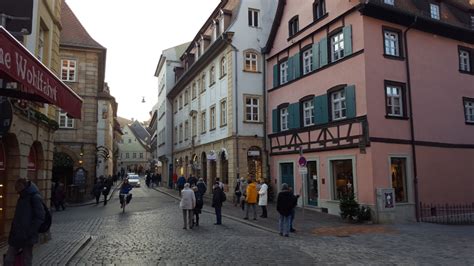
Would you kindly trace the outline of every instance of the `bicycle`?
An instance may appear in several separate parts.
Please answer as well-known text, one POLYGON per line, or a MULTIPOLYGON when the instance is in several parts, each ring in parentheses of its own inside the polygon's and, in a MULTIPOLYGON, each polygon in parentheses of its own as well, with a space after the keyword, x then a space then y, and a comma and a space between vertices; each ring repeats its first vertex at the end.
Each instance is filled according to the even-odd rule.
POLYGON ((122 193, 120 193, 119 195, 120 205, 121 203, 122 213, 126 212, 125 211, 126 205, 130 202, 132 197, 132 193, 126 193, 128 194, 122 193))

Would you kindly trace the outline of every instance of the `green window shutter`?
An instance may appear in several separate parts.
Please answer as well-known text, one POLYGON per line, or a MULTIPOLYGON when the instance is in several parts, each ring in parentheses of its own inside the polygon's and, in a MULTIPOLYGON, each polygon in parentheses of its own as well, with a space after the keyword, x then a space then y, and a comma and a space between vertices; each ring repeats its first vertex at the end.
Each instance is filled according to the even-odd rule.
POLYGON ((277 109, 273 109, 272 112, 272 128, 273 133, 275 133, 279 132, 279 110, 277 109))
POLYGON ((315 70, 319 68, 320 64, 319 47, 319 43, 314 43, 312 47, 312 55, 313 63, 312 70, 315 70))
POLYGON ((346 87, 345 87, 346 107, 346 117, 348 118, 352 118, 356 117, 356 104, 355 91, 355 87, 354 85, 350 85, 346 87))
POLYGON ((289 105, 288 109, 289 115, 289 129, 296 129, 300 128, 300 103, 298 102, 299 103, 294 103, 289 105))
POLYGON ((328 109, 328 99, 326 94, 322 95, 321 95, 314 98, 314 104, 315 120, 315 124, 319 125, 320 124, 325 124, 329 122, 328 109))
POLYGON ((319 45, 320 66, 321 67, 322 67, 328 64, 328 42, 327 38, 324 38, 320 40, 319 45))
POLYGON ((287 65, 288 67, 287 69, 288 81, 292 81, 294 78, 294 72, 293 59, 294 61, 293 57, 289 57, 287 61, 287 65))
POLYGON ((278 64, 275 64, 273 67, 273 86, 274 88, 279 86, 279 68, 278 64))
POLYGON ((294 78, 296 79, 300 77, 301 75, 300 57, 300 53, 298 51, 293 57, 293 64, 294 78))
POLYGON ((353 51, 352 46, 352 32, 351 25, 350 25, 343 28, 344 44, 344 56, 346 56, 351 55, 353 51))

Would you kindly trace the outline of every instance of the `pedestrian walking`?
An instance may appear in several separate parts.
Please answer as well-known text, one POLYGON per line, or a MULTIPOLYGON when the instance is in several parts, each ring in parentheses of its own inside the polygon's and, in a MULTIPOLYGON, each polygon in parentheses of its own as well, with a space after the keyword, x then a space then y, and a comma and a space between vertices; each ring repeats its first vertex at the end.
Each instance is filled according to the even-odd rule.
POLYGON ((246 201, 247 192, 246 191, 248 184, 247 180, 242 177, 241 176, 241 181, 240 179, 241 185, 240 183, 242 195, 240 202, 242 210, 243 211, 245 211, 246 201))
POLYGON ((61 182, 56 182, 55 185, 55 187, 52 193, 54 196, 54 204, 56 211, 60 211, 60 209, 65 210, 64 202, 65 200, 65 193, 64 184, 60 183, 61 182))
POLYGON ((263 178, 260 181, 260 188, 258 194, 259 194, 259 198, 258 205, 261 207, 262 211, 262 215, 259 217, 266 218, 267 218, 267 210, 268 192, 268 186, 263 178))
POLYGON ((161 185, 162 180, 162 176, 161 173, 158 173, 157 178, 157 186, 160 187, 161 185))
POLYGON ((241 180, 239 179, 237 179, 236 184, 234 190, 234 206, 240 205, 241 198, 242 194, 241 187, 241 180))
POLYGON ((249 217, 249 209, 252 208, 253 210, 253 214, 254 220, 257 220, 256 203, 257 205, 257 196, 258 192, 257 191, 256 184, 252 179, 248 181, 248 185, 246 191, 246 216, 243 218, 248 221, 249 217))
POLYGON ((189 182, 191 187, 196 186, 198 179, 192 175, 190 175, 190 177, 188 179, 188 184, 189 182))
POLYGON ((151 177, 150 173, 147 173, 145 179, 146 185, 149 189, 150 188, 151 182, 151 177))
POLYGON ((280 214, 279 223, 279 231, 281 236, 289 237, 290 226, 291 212, 292 209, 295 208, 297 201, 296 197, 289 190, 288 184, 284 183, 282 185, 282 191, 278 194, 277 203, 277 210, 280 214))
POLYGON ((93 188, 93 192, 92 192, 96 200, 96 206, 99 203, 100 199, 100 197, 102 193, 104 186, 103 181, 100 179, 99 178, 93 188))
POLYGON ((196 185, 200 193, 200 194, 204 196, 207 190, 207 186, 206 183, 205 183, 203 178, 199 178, 199 179, 196 185))
POLYGON ((190 187, 189 183, 185 183, 184 186, 183 190, 181 191, 181 195, 180 208, 182 209, 183 213, 183 218, 184 224, 183 229, 188 229, 188 226, 191 230, 193 226, 192 222, 193 210, 195 208, 196 204, 196 200, 194 192, 190 188, 190 187))
POLYGON ((180 176, 177 181, 177 185, 179 193, 180 198, 181 196, 181 192, 184 188, 184 186, 186 182, 186 180, 184 176, 180 176))
POLYGON ((226 196, 221 187, 218 181, 216 181, 213 186, 213 191, 212 206, 215 210, 216 218, 216 223, 213 225, 221 225, 222 223, 222 207, 223 203, 226 199, 226 196))
POLYGON ((194 192, 196 200, 196 204, 194 209, 193 210, 194 217, 192 222, 193 226, 199 226, 199 214, 201 214, 203 206, 203 196, 199 190, 197 186, 193 186, 192 189, 194 192))
POLYGON ((172 177, 172 182, 174 183, 170 184, 170 189, 176 189, 177 179, 178 181, 178 176, 175 172, 172 177))
POLYGON ((18 265, 18 257, 21 251, 20 260, 21 260, 20 265, 32 265, 33 257, 33 247, 39 240, 39 235, 38 231, 45 220, 46 213, 43 204, 41 196, 35 184, 25 178, 18 178, 15 183, 15 190, 19 195, 9 235, 8 242, 9 246, 5 258, 5 265, 8 266, 18 265))

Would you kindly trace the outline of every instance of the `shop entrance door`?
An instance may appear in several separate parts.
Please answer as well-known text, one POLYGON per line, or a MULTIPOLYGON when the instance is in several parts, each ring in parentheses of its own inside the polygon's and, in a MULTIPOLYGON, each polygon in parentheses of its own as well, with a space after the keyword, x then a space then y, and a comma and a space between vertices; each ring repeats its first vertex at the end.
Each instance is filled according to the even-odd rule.
POLYGON ((308 173, 306 176, 306 187, 307 191, 306 192, 307 204, 311 206, 318 206, 318 193, 319 195, 318 186, 318 178, 317 165, 317 161, 308 161, 307 164, 308 173))
POLYGON ((294 168, 293 163, 281 163, 280 166, 281 180, 282 184, 284 183, 288 184, 288 186, 293 188, 293 191, 295 191, 294 184, 294 168))

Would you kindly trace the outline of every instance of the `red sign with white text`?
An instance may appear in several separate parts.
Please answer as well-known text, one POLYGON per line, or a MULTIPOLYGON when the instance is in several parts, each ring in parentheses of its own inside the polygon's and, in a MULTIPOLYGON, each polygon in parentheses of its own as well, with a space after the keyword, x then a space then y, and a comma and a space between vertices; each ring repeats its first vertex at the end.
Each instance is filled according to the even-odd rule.
POLYGON ((53 73, 31 54, 26 48, 7 32, 4 28, 0 26, 0 76, 4 73, 12 79, 21 84, 21 88, 22 92, 37 96, 46 103, 52 104, 62 109, 72 117, 81 119, 82 99, 73 91, 53 74, 53 73))

